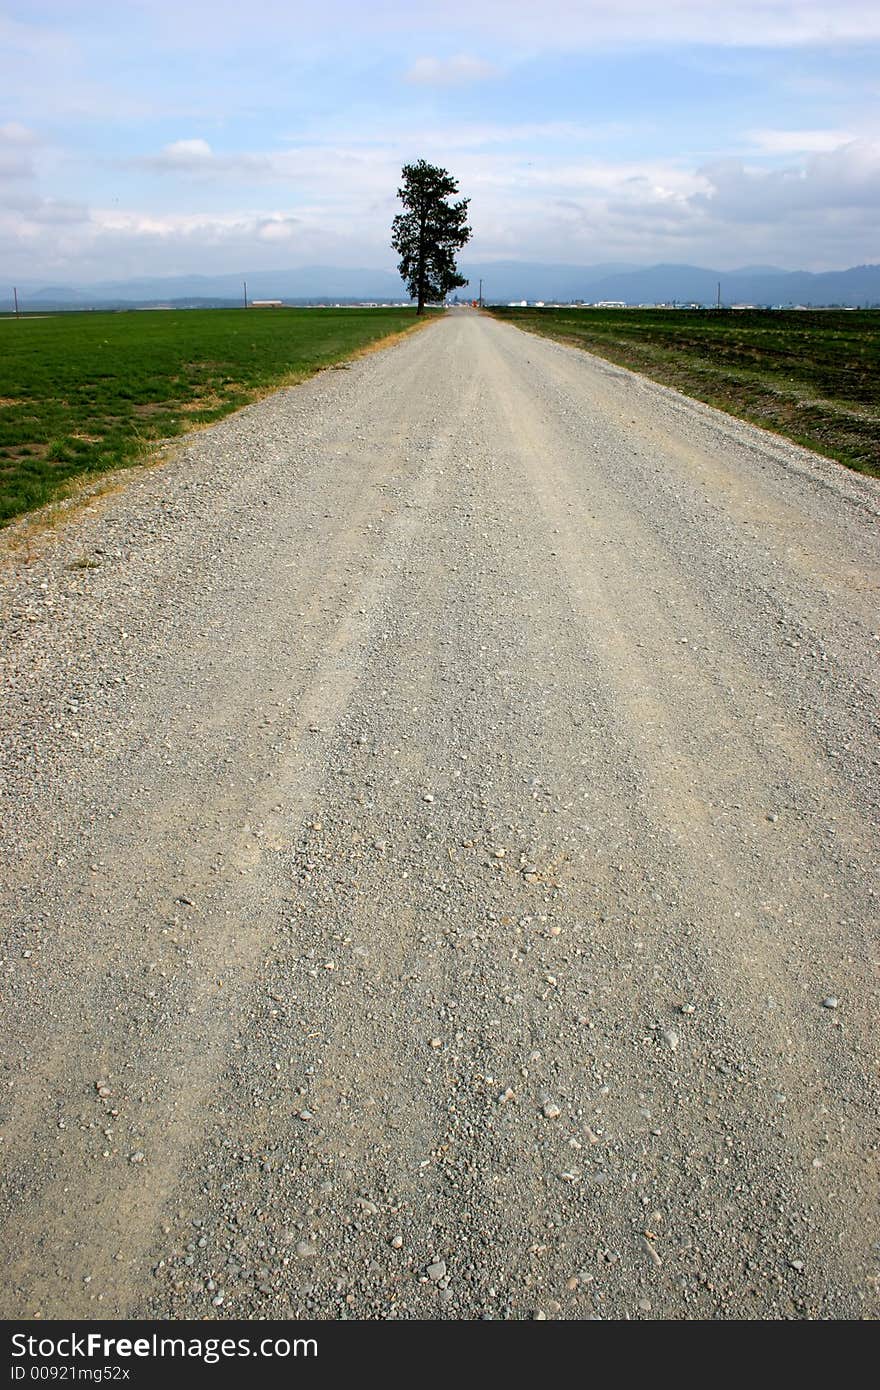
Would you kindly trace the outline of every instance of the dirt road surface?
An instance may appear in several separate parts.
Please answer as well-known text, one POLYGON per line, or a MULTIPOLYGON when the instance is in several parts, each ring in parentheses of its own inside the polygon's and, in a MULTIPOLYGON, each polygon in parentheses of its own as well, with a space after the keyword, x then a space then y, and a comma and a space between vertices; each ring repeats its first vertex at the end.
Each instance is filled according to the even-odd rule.
POLYGON ((3 625, 3 1316, 10 1317, 843 1318, 876 1316, 880 1251, 877 1223, 877 685, 880 486, 597 359, 463 311, 388 349, 241 411, 28 548, 7 532, 0 585, 3 625))

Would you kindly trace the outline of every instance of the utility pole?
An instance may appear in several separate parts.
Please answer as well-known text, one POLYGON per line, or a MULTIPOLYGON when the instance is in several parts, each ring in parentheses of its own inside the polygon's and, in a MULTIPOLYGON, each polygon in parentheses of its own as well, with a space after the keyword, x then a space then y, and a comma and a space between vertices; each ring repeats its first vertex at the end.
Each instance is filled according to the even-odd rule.
POLYGON ((17 294, 17 287, 14 287, 14 294, 15 316, 17 319, 20 318, 20 314, 18 301, 17 294))
POLYGON ((247 310, 248 306, 247 285, 246 280, 243 282, 244 304, 244 308, 247 310))
POLYGON ((483 306, 482 281, 482 278, 480 278, 479 283, 479 306, 481 310, 483 306))
POLYGON ((720 310, 721 304, 721 285, 720 280, 717 284, 717 290, 716 309, 720 310))

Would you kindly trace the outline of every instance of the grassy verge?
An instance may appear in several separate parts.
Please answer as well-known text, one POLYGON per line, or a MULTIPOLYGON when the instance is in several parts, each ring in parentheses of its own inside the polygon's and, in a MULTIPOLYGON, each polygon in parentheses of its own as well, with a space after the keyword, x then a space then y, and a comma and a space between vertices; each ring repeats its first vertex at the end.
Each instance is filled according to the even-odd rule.
POLYGON ((209 310, 63 314, 22 319, 0 318, 0 525, 59 496, 77 478, 142 461, 158 442, 219 418, 282 385, 294 383, 416 326, 414 309, 278 310, 209 310))
POLYGON ((581 347, 720 409, 768 429, 861 472, 880 477, 880 312, 596 310, 584 309, 501 309, 492 310, 497 316, 530 331, 581 347))

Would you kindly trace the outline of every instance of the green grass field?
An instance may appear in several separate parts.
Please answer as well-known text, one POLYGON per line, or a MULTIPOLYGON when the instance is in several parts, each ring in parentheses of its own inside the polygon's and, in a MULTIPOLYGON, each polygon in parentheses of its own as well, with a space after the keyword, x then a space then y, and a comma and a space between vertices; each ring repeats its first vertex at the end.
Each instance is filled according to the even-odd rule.
POLYGON ((575 345, 662 382, 704 402, 769 429, 861 472, 880 476, 880 312, 698 311, 498 308, 493 313, 525 329, 575 345))
POLYGON ((386 337, 415 326, 414 309, 279 309, 275 310, 208 310, 62 314, 20 319, 0 318, 0 523, 58 497, 77 475, 100 472, 144 459, 157 442, 198 424, 213 421, 280 385, 302 379, 386 337))

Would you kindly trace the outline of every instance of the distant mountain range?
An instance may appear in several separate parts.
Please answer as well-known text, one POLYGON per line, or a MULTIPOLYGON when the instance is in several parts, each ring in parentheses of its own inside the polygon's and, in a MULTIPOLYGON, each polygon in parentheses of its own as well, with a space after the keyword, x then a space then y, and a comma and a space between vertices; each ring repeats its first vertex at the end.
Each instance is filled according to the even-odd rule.
POLYGON ((880 265, 865 265, 839 271, 815 273, 762 266, 723 271, 686 265, 663 264, 646 267, 624 266, 550 266, 503 262, 467 269, 473 289, 475 274, 482 275, 484 299, 503 302, 518 299, 554 301, 621 301, 629 305, 666 303, 715 305, 719 283, 722 304, 861 306, 872 304, 880 306, 880 265))
MULTIPOLYGON (((720 285, 722 304, 880 306, 880 265, 864 265, 844 270, 815 273, 760 266, 725 271, 675 264, 641 267, 619 262, 585 266, 498 260, 482 264, 464 263, 461 270, 469 277, 469 286, 459 292, 461 297, 477 295, 481 278, 486 303, 504 303, 514 300, 569 302, 621 301, 629 305, 663 303, 714 305, 720 285)), ((406 298, 404 287, 394 271, 315 266, 288 270, 252 272, 246 275, 148 277, 86 285, 42 285, 35 281, 18 285, 20 307, 26 310, 125 307, 133 305, 235 305, 243 303, 243 279, 247 280, 248 300, 279 299, 289 303, 399 301, 406 298)), ((1 296, 0 309, 12 309, 12 299, 1 296)))
POLYGON ((18 285, 19 299, 23 307, 92 307, 123 304, 194 303, 242 304, 246 280, 248 300, 275 299, 300 302, 398 300, 406 298, 403 284, 395 272, 318 266, 287 270, 251 272, 244 275, 191 275, 167 277, 154 276, 118 281, 106 281, 88 285, 18 285))

